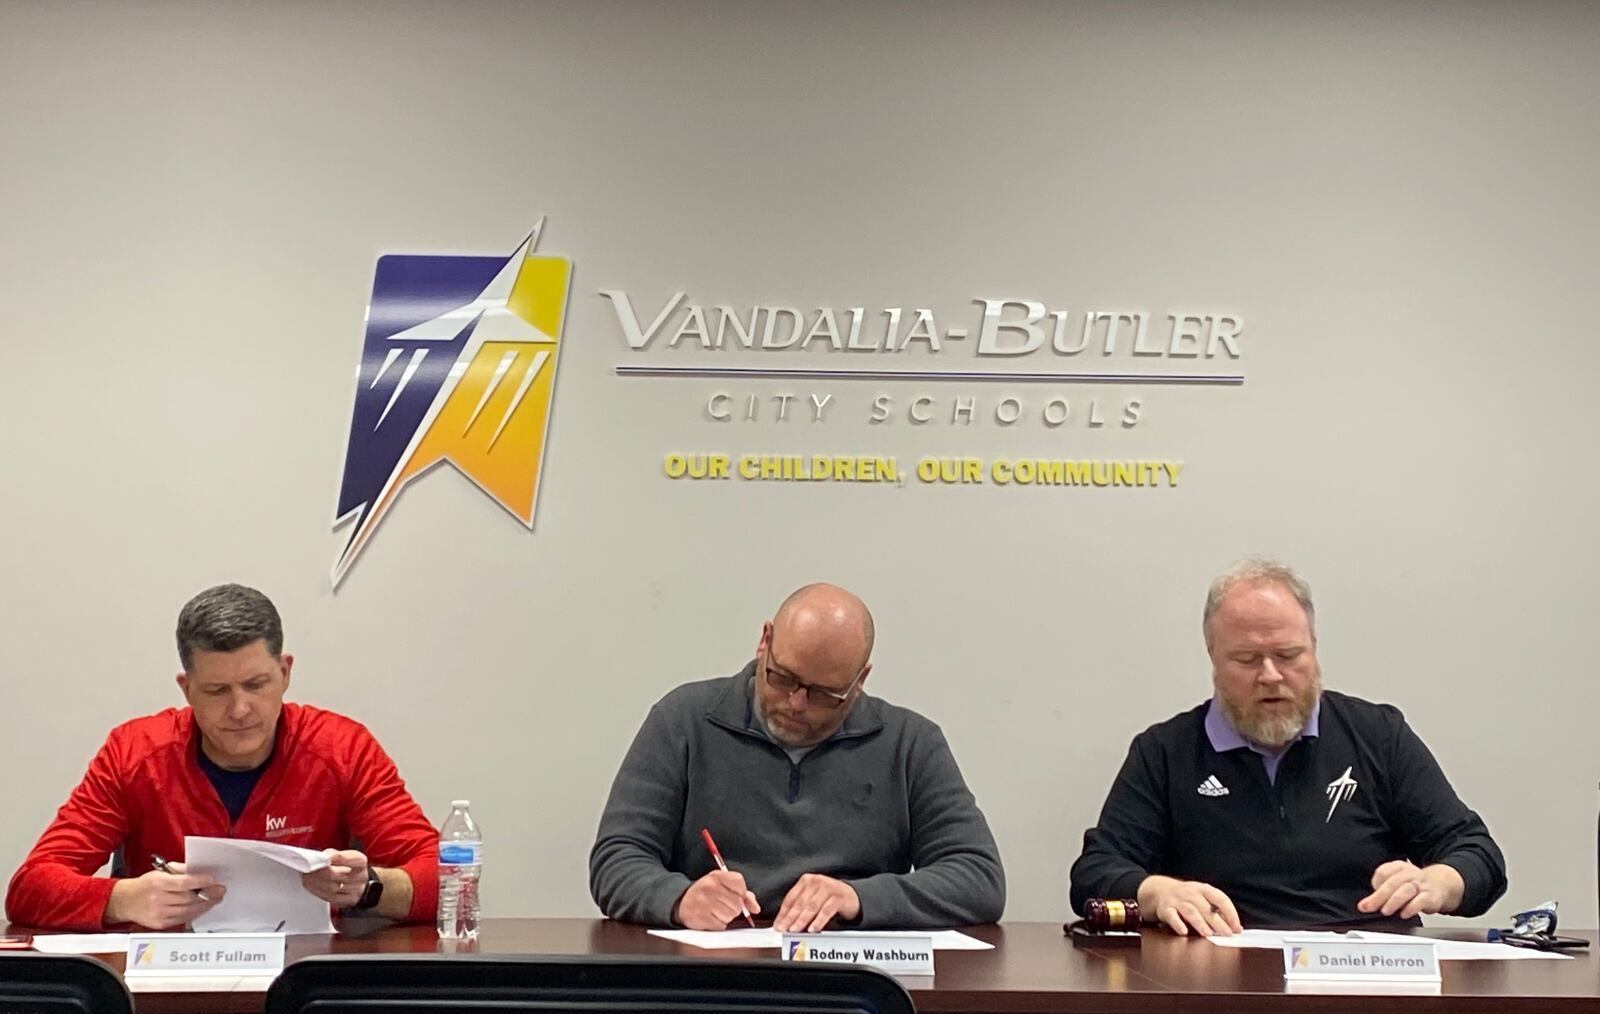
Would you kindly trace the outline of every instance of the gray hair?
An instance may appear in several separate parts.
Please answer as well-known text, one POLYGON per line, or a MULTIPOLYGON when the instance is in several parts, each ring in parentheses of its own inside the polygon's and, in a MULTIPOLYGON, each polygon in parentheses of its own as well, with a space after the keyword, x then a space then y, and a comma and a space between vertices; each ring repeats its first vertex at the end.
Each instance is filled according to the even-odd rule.
POLYGON ((1311 637, 1315 639, 1315 614, 1310 585, 1290 567, 1269 558, 1251 557, 1237 562, 1212 581, 1207 594, 1203 615, 1202 626, 1208 648, 1211 642, 1210 622, 1227 593, 1240 584, 1275 583, 1288 590, 1305 612, 1311 637))
POLYGON ((182 607, 177 623, 176 636, 178 652, 185 671, 191 670, 195 650, 231 652, 260 640, 265 640, 267 649, 274 658, 281 656, 283 639, 281 619, 273 603, 260 591, 238 584, 223 584, 200 592, 182 607))

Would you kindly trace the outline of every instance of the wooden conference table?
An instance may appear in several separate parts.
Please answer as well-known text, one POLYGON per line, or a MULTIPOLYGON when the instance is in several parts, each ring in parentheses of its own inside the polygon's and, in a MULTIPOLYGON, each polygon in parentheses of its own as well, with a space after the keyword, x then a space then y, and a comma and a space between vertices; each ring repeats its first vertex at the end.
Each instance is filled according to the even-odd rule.
MULTIPOLYGON (((1141 946, 1074 947, 1055 923, 1010 923, 969 928, 970 934, 996 945, 993 951, 938 951, 934 979, 907 982, 918 1010, 959 1014, 1089 1014, 1093 1012, 1323 1012, 1360 1010, 1363 1014, 1387 1012, 1600 1012, 1600 959, 1585 950, 1569 961, 1484 961, 1443 963, 1443 984, 1438 994, 1314 993, 1286 992, 1280 952, 1220 948, 1198 938, 1180 938, 1164 931, 1146 930, 1141 946)), ((484 921, 476 951, 481 954, 660 955, 726 959, 776 957, 773 951, 739 950, 708 951, 650 936, 640 927, 603 920, 493 919, 484 921)), ((360 935, 290 937, 289 961, 315 954, 433 953, 442 949, 432 926, 385 926, 360 935)), ((264 993, 140 993, 134 995, 139 1014, 260 1013, 264 993)), ((1439 937, 1473 938, 1467 931, 1431 931, 1439 937)), ((105 959, 120 972, 122 955, 105 959)))

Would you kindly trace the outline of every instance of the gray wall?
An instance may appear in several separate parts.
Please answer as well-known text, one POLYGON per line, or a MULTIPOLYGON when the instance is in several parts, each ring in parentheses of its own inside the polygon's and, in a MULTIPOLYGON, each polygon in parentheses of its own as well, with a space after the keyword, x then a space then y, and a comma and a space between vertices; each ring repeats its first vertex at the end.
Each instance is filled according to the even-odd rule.
MULTIPOLYGON (((873 690, 941 721, 999 838, 1011 877, 1010 920, 1063 917, 1066 870, 1132 735, 1210 692, 1197 619, 1206 580, 1238 555, 1268 551, 1296 563, 1316 586, 1326 685, 1400 705, 1507 850, 1513 889, 1486 921, 1552 896, 1573 925, 1595 925, 1596 692, 1586 639, 1595 602, 1591 390, 1600 361, 1593 331, 1600 8, 1587 4, 259 4, 0 4, 1 453, 8 469, 0 541, 6 671, 0 750, 6 785, 0 867, 14 868, 114 723, 178 702, 170 626, 187 595, 222 579, 256 583, 279 602, 298 661, 292 696, 359 716, 380 736, 433 819, 469 795, 489 835, 488 915, 587 915, 586 853, 614 768, 649 703, 679 681, 737 669, 781 595, 812 578, 846 583, 876 608, 880 634, 873 690), (346 534, 330 529, 374 260, 381 252, 508 253, 542 214, 541 251, 573 257, 575 272, 536 531, 531 534, 448 468, 409 489, 336 594, 328 573, 346 534), (615 376, 617 363, 771 363, 774 353, 629 352, 602 289, 619 288, 652 310, 678 289, 705 303, 931 307, 949 324, 976 325, 976 296, 1033 298, 1057 307, 1212 308, 1244 317, 1241 388, 651 380, 615 376), (1176 490, 670 482, 660 474, 668 450, 1181 459, 1176 490), (996 424, 982 409, 1005 395, 1144 400, 1137 428, 996 424), (714 423, 702 403, 715 392, 833 392, 850 410, 823 424, 714 423), (868 393, 976 397, 974 424, 866 423, 868 393)), ((917 366, 979 369, 969 341, 917 366)))

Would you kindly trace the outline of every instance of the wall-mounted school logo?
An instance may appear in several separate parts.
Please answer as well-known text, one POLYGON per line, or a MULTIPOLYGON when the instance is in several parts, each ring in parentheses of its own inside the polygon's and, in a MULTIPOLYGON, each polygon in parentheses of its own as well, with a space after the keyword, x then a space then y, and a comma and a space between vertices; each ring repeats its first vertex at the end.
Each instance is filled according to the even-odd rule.
POLYGON ((553 395, 559 345, 571 277, 570 258, 534 254, 543 218, 512 256, 385 255, 377 261, 334 528, 355 521, 351 535, 332 570, 333 585, 339 584, 405 486, 440 462, 448 462, 531 530, 553 395))

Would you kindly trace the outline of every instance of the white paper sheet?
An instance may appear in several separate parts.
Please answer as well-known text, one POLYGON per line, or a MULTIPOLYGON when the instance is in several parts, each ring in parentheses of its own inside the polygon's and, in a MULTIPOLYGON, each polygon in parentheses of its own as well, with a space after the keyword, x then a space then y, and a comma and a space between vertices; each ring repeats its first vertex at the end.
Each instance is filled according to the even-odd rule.
MULTIPOLYGON (((1281 950, 1284 945, 1283 939, 1286 933, 1278 931, 1248 929, 1231 936, 1212 936, 1205 939, 1218 946, 1243 949, 1256 948, 1281 950)), ((1299 936, 1325 937, 1331 939, 1342 938, 1344 934, 1325 932, 1308 932, 1293 934, 1299 936)))
POLYGON ((277 863, 303 873, 309 873, 328 867, 329 859, 325 852, 258 840, 186 836, 186 850, 191 847, 190 843, 198 842, 225 847, 226 851, 240 851, 272 860, 277 863))
POLYGON ((126 953, 129 943, 129 933, 102 933, 98 934, 55 934, 35 935, 32 942, 34 950, 44 953, 63 954, 93 954, 126 953))
MULTIPOLYGON (((706 949, 777 949, 781 947, 783 934, 774 929, 739 928, 720 931, 675 930, 653 929, 647 931, 652 935, 706 949)), ((884 937, 932 937, 934 950, 981 950, 992 949, 993 945, 954 930, 939 931, 828 931, 845 935, 862 935, 884 937)))
POLYGON ((267 842, 192 836, 185 838, 185 865, 188 873, 210 875, 227 888, 223 901, 195 920, 192 928, 198 932, 235 932, 334 933, 329 904, 305 890, 300 875, 329 865, 325 853, 267 842))
MULTIPOLYGON (((1247 930, 1229 937, 1215 936, 1207 938, 1217 946, 1236 948, 1258 948, 1282 950, 1285 935, 1318 937, 1337 940, 1391 940, 1414 941, 1420 938, 1411 935, 1369 931, 1351 931, 1343 933, 1325 931, 1307 932, 1256 930, 1247 930)), ((1497 943, 1422 938, 1432 940, 1437 946, 1437 955, 1440 960, 1513 960, 1546 959, 1567 960, 1571 955, 1540 951, 1497 943)))

